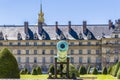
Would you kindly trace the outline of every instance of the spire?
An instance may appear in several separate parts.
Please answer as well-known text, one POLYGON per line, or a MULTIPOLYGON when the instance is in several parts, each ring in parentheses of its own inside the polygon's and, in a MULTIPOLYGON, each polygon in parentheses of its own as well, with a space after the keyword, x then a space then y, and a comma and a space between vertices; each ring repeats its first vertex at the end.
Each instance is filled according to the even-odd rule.
POLYGON ((38 15, 38 23, 44 23, 44 14, 42 10, 42 4, 40 4, 40 13, 38 15))

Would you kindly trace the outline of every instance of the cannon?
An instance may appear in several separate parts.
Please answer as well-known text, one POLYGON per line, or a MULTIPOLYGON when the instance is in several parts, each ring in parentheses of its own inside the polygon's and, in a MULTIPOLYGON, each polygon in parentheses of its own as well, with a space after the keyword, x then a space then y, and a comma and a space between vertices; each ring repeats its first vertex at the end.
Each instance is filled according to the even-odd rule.
POLYGON ((68 43, 65 41, 60 41, 58 42, 56 48, 57 46, 57 58, 58 62, 66 62, 67 58, 67 54, 68 50, 69 46, 68 48, 68 43))

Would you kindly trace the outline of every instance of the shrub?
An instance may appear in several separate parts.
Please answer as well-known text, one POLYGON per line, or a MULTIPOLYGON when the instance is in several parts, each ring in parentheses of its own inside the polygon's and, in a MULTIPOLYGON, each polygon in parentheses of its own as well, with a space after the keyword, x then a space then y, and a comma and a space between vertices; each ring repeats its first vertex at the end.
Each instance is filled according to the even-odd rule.
POLYGON ((118 72, 120 66, 120 62, 118 62, 114 67, 112 74, 115 78, 117 76, 117 72, 118 72))
POLYGON ((27 74, 28 70, 25 68, 21 70, 20 73, 21 74, 27 74))
POLYGON ((91 66, 89 65, 88 69, 87 70, 87 74, 89 74, 91 66))
POLYGON ((31 74, 30 71, 27 71, 26 75, 27 74, 31 74))
POLYGON ((54 75, 54 66, 55 65, 51 64, 48 70, 48 73, 52 73, 50 74, 54 75))
POLYGON ((107 68, 105 66, 102 71, 102 74, 107 74, 107 68))
POLYGON ((117 78, 120 79, 120 67, 119 70, 117 73, 117 78))
POLYGON ((31 74, 33 75, 37 75, 37 70, 34 68, 33 67, 31 74))
POLYGON ((38 76, 40 74, 42 74, 41 68, 39 67, 36 68, 38 76))
POLYGON ((98 74, 98 72, 96 68, 95 67, 92 73, 92 74, 96 74, 94 75, 98 74))
POLYGON ((83 66, 82 65, 79 69, 79 73, 83 75, 86 74, 86 68, 83 66))
POLYGON ((107 74, 110 74, 112 70, 112 67, 108 67, 107 74))
MULTIPOLYGON (((71 79, 73 74, 75 74, 73 75, 79 77, 79 73, 77 69, 76 69, 74 65, 70 64, 69 65, 69 74, 71 79)), ((66 73, 66 67, 68 66, 64 66, 63 70, 61 71, 64 73, 66 73)))
POLYGON ((4 48, 0 53, 0 78, 3 78, 1 79, 6 78, 20 78, 19 70, 18 65, 16 59, 10 51, 6 48, 4 48))

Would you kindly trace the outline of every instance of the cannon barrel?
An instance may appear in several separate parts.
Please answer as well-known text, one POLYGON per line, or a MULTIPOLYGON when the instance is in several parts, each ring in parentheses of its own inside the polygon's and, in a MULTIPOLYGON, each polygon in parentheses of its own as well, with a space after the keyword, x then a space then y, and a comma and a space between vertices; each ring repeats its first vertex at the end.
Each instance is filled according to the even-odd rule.
POLYGON ((59 61, 61 62, 65 62, 67 57, 67 52, 69 47, 67 42, 65 41, 59 41, 57 44, 57 56, 59 61))

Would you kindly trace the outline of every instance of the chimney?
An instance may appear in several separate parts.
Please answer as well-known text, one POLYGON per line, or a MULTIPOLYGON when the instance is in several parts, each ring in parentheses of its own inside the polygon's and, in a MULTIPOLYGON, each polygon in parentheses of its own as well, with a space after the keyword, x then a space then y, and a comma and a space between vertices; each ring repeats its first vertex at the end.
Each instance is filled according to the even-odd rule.
POLYGON ((24 22, 24 30, 25 34, 28 34, 28 22, 24 22))
POLYGON ((58 27, 58 22, 57 21, 55 23, 56 31, 57 33, 58 27))
POLYGON ((110 19, 108 22, 109 25, 109 29, 113 28, 112 27, 113 23, 110 19))
POLYGON ((86 21, 83 21, 83 32, 86 32, 87 27, 86 29, 87 23, 86 21))
POLYGON ((68 29, 70 33, 71 30, 71 21, 69 21, 68 24, 68 29))

